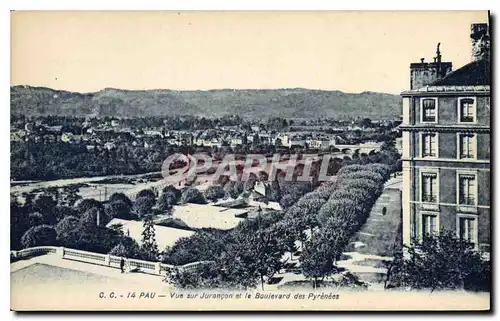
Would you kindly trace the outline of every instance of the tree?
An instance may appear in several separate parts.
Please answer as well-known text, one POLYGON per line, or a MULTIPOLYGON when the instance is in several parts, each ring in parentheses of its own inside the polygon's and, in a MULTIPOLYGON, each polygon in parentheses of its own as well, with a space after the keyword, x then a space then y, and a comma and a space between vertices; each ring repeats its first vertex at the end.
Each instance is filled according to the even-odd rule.
POLYGON ((272 201, 279 202, 279 201, 281 198, 281 192, 279 184, 277 181, 272 181, 269 187, 269 195, 266 195, 270 201, 272 201))
POLYGON ((420 243, 416 239, 413 246, 408 248, 409 259, 398 256, 390 270, 391 271, 389 281, 392 286, 403 287, 409 287, 413 289, 427 289, 433 291, 436 289, 462 289, 476 291, 490 291, 490 286, 491 268, 488 261, 483 261, 479 252, 474 249, 474 245, 458 238, 453 231, 440 231, 440 235, 426 235, 420 243))
POLYGON ((78 215, 82 215, 89 210, 89 209, 94 208, 102 209, 102 204, 98 201, 94 199, 82 199, 78 201, 73 205, 77 208, 78 215))
POLYGON ((110 250, 109 254, 112 255, 122 257, 131 258, 135 258, 139 259, 142 258, 141 251, 141 250, 138 244, 132 239, 128 237, 123 237, 121 241, 110 250))
POLYGON ((285 209, 289 208, 294 202, 294 201, 291 195, 289 194, 285 194, 287 195, 283 195, 279 203, 282 208, 285 209))
POLYGON ((145 218, 143 225, 144 229, 142 233, 142 237, 141 250, 144 256, 144 259, 153 261, 157 260, 159 252, 157 244, 155 239, 155 235, 154 222, 149 218, 145 218))
POLYGON ((181 192, 180 190, 176 188, 172 185, 168 185, 163 189, 162 194, 168 193, 168 194, 172 195, 171 198, 171 204, 174 205, 178 204, 179 201, 182 193, 181 192))
POLYGON ((364 128, 368 128, 372 127, 372 122, 370 118, 364 118, 359 122, 359 126, 364 128))
POLYGON ((202 288, 211 289, 220 288, 227 289, 235 286, 230 281, 223 277, 221 272, 218 266, 214 264, 204 264, 195 270, 178 270, 170 275, 168 282, 178 288, 190 289, 197 288, 202 288))
POLYGON ((24 207, 19 204, 17 197, 11 199, 10 208, 11 217, 10 218, 10 229, 11 249, 19 249, 21 246, 21 239, 24 234, 30 226, 28 224, 28 220, 27 216, 26 205, 24 207))
POLYGON ((162 193, 160 197, 158 198, 157 205, 158 209, 162 211, 167 211, 171 213, 172 208, 175 203, 176 205, 176 196, 173 192, 169 191, 162 193))
POLYGON ((94 207, 88 210, 82 215, 80 219, 82 223, 83 224, 89 226, 104 226, 109 222, 111 218, 106 214, 106 212, 94 207))
POLYGON ((87 251, 106 254, 115 246, 122 237, 114 231, 105 227, 91 225, 79 224, 76 228, 70 231, 67 236, 60 240, 62 246, 87 251))
POLYGON ((115 192, 117 193, 114 193, 110 196, 109 201, 111 203, 120 201, 127 205, 129 208, 130 209, 132 208, 133 204, 129 197, 128 197, 123 193, 119 192, 115 192))
POLYGON ((182 192, 181 201, 183 204, 187 203, 202 204, 206 204, 206 201, 204 195, 197 189, 193 187, 188 188, 182 192))
POLYGON ((321 208, 322 208, 326 201, 315 194, 308 193, 301 198, 294 204, 293 208, 295 208, 289 212, 297 219, 301 222, 301 226, 304 228, 309 228, 311 236, 313 235, 313 231, 316 226, 318 226, 318 220, 317 216, 321 208))
POLYGON ((33 212, 35 213, 30 213, 28 216, 28 224, 30 227, 34 227, 35 226, 49 223, 50 222, 46 222, 44 216, 39 212, 33 212))
POLYGON ((54 211, 55 206, 56 207, 57 203, 52 196, 41 194, 35 199, 34 204, 34 210, 40 213, 43 217, 43 221, 47 223, 48 224, 55 224, 56 222, 56 217, 54 211))
POLYGON ((225 250, 228 244, 233 243, 231 234, 227 231, 212 229, 207 230, 205 229, 198 231, 190 237, 185 237, 178 239, 172 247, 165 251, 165 256, 164 263, 176 265, 182 265, 193 262, 200 261, 209 261, 218 259, 225 250))
POLYGON ((240 193, 243 193, 244 189, 244 185, 245 185, 243 181, 242 181, 239 180, 235 182, 234 186, 235 192, 238 196, 242 194, 240 193))
MULTIPOLYGON (((240 273, 243 275, 247 275, 249 279, 242 281, 253 283, 252 278, 257 277, 260 279, 261 286, 264 291, 264 277, 271 278, 274 274, 278 272, 282 265, 281 259, 286 249, 278 241, 278 235, 276 235, 277 230, 270 228, 261 228, 254 232, 248 233, 241 231, 235 235, 235 242, 228 247, 226 258, 232 258, 232 260, 225 261, 224 265, 226 270, 232 273, 240 273)), ((240 275, 232 277, 241 279, 240 275)))
POLYGON ((57 234, 53 226, 45 225, 39 225, 30 228, 26 232, 21 239, 21 244, 23 248, 27 248, 39 246, 57 246, 57 234))
POLYGON ((139 217, 143 217, 152 215, 152 209, 155 203, 155 200, 149 197, 140 197, 135 199, 134 205, 134 209, 136 213, 139 217))
POLYGON ((236 199, 239 195, 235 187, 235 182, 233 181, 228 181, 224 186, 223 188, 225 193, 225 197, 230 198, 236 199))
POLYGON ((301 240, 305 239, 303 230, 300 226, 298 221, 289 216, 285 216, 285 217, 273 226, 272 228, 275 229, 275 235, 278 235, 278 241, 283 248, 290 252, 290 259, 293 259, 293 252, 297 251, 296 240, 301 240))
POLYGON ((72 207, 65 205, 57 205, 54 210, 56 221, 60 221, 61 220, 65 217, 68 216, 72 216, 76 215, 75 211, 72 207))
POLYGON ((77 217, 73 216, 66 216, 57 224, 55 228, 57 235, 58 240, 64 240, 71 234, 69 233, 79 227, 80 223, 80 221, 77 217))
POLYGON ((314 280, 313 284, 313 288, 318 288, 318 279, 321 278, 321 282, 326 276, 332 275, 331 274, 337 271, 333 263, 333 257, 329 247, 329 244, 322 239, 321 234, 316 237, 312 238, 312 240, 307 242, 300 258, 301 266, 303 274, 308 278, 312 278, 314 280))
POLYGON ((154 200, 156 199, 156 195, 154 191, 151 189, 144 189, 140 191, 136 194, 136 199, 139 198, 145 197, 150 198, 154 200))
POLYGON ((257 181, 257 178, 255 174, 253 173, 251 173, 248 179, 244 183, 244 191, 252 191, 254 188, 257 181))
POLYGON ((125 201, 121 200, 115 200, 105 205, 105 211, 107 215, 111 218, 118 218, 127 220, 131 218, 132 217, 131 208, 125 201))
POLYGON ((205 198, 213 202, 215 202, 219 199, 223 198, 225 196, 225 192, 221 185, 210 185, 203 193, 205 198))

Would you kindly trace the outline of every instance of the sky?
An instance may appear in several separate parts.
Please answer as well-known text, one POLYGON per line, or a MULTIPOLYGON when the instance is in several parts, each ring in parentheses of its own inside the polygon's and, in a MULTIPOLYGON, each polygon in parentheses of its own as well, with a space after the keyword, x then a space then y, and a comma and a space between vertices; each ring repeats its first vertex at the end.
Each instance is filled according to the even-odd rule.
POLYGON ((107 87, 133 90, 154 89, 197 90, 231 88, 242 89, 304 88, 355 92, 371 91, 397 94, 409 88, 409 64, 423 58, 432 62, 439 41, 443 61, 452 61, 454 70, 471 61, 470 24, 488 22, 487 11, 401 11, 397 12, 367 11, 287 11, 236 12, 110 11, 19 11, 11 13, 11 85, 28 85, 82 92, 95 92, 107 87))

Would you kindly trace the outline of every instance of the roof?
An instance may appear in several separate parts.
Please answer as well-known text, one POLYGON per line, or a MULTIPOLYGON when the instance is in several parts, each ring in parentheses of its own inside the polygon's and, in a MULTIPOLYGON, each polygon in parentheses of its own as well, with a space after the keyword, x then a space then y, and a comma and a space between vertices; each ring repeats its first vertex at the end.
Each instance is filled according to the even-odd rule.
POLYGON ((248 212, 248 210, 242 209, 234 209, 211 205, 189 204, 174 206, 173 209, 173 217, 178 218, 185 222, 189 227, 196 228, 215 228, 225 230, 231 229, 237 226, 242 219, 235 216, 248 212))
MULTIPOLYGON (((173 246, 175 242, 179 239, 183 237, 188 237, 194 234, 196 232, 191 231, 156 225, 154 225, 155 231, 155 239, 158 245, 159 250, 163 250, 168 246, 173 246)), ((142 221, 125 220, 121 219, 114 218, 105 226, 108 227, 115 224, 123 224, 123 231, 127 236, 127 230, 130 237, 136 241, 140 245, 142 242, 142 233, 144 229, 142 221)))
POLYGON ((479 60, 470 63, 450 73, 443 78, 439 79, 428 85, 415 89, 402 92, 401 95, 404 96, 408 95, 411 96, 416 94, 421 95, 432 95, 441 94, 446 95, 452 93, 467 94, 471 93, 477 95, 490 95, 490 64, 489 60, 479 60))
POLYGON ((490 85, 490 65, 489 60, 482 60, 474 61, 450 73, 444 77, 428 85, 430 86, 467 86, 486 85, 490 85))

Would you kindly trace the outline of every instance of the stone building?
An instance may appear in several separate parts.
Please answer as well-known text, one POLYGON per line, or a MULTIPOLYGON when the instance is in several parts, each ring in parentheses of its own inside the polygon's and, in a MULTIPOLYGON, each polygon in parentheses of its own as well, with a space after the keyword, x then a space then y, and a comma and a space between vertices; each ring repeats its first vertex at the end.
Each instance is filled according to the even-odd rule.
POLYGON ((490 80, 489 29, 487 24, 473 24, 471 28, 472 62, 452 72, 452 63, 441 61, 441 53, 438 46, 437 55, 433 63, 422 62, 410 65, 410 90, 402 93, 403 101, 402 145, 403 149, 403 191, 402 196, 403 218, 403 242, 407 245, 419 240, 426 234, 447 230, 455 231, 457 236, 473 243, 478 250, 489 252, 490 242, 490 80))

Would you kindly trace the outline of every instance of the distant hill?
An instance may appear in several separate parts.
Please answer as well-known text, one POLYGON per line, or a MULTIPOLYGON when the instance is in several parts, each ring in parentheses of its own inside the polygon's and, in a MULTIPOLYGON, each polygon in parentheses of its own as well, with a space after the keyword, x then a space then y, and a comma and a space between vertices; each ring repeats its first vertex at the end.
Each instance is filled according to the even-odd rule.
POLYGON ((30 116, 41 115, 137 117, 175 115, 192 115, 210 117, 220 117, 226 115, 237 114, 246 118, 266 118, 276 116, 288 118, 353 117, 368 117, 374 119, 399 117, 401 111, 401 97, 384 93, 366 92, 356 94, 331 91, 299 89, 251 90, 234 90, 230 89, 199 91, 153 90, 136 91, 107 88, 95 93, 82 93, 54 90, 49 88, 25 86, 12 86, 11 91, 11 112, 30 116))

